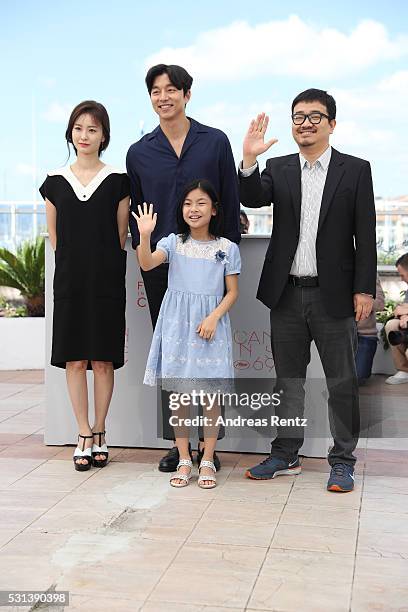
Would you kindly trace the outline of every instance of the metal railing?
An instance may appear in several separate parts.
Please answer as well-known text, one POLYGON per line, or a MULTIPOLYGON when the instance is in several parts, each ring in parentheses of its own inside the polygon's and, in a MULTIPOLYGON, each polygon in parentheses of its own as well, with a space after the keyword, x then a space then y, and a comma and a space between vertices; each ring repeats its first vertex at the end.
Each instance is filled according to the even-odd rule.
MULTIPOLYGON (((43 201, 35 200, 12 201, 0 200, 0 246, 14 250, 22 240, 35 237, 46 230, 45 205, 43 201)), ((384 206, 377 206, 377 235, 378 249, 381 263, 393 265, 397 257, 404 252, 408 252, 408 206, 401 206, 388 208, 384 206)), ((273 211, 271 207, 261 209, 250 209, 243 207, 250 221, 249 234, 256 235, 270 235, 273 223, 273 211)))
POLYGON ((8 249, 14 251, 20 242, 26 239, 33 239, 46 229, 45 205, 44 202, 35 200, 13 201, 2 200, 0 203, 0 246, 8 249))
MULTIPOLYGON (((381 208, 377 207, 376 216, 377 250, 379 262, 382 266, 390 266, 394 267, 395 261, 401 254, 408 252, 408 206, 396 208, 381 208)), ((249 233, 257 235, 261 234, 266 235, 270 235, 272 230, 273 220, 273 212, 272 207, 260 210, 256 209, 241 208, 245 211, 250 222, 249 233)))

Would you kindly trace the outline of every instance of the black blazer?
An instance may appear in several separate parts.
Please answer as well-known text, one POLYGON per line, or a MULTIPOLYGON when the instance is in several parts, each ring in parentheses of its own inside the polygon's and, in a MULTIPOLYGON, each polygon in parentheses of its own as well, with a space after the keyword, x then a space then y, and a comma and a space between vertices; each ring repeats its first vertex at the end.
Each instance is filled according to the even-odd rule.
MULTIPOLYGON (((376 218, 370 165, 367 161, 332 150, 321 205, 316 243, 316 252, 319 283, 323 302, 328 314, 340 318, 354 315, 353 293, 368 293, 375 296, 376 286, 376 218)), ((246 207, 257 208, 273 203, 273 228, 259 284, 257 298, 271 309, 276 307, 286 285, 299 240, 301 199, 301 171, 298 153, 267 160, 266 167, 261 176, 258 169, 250 176, 245 178, 239 173, 241 203, 246 207)))

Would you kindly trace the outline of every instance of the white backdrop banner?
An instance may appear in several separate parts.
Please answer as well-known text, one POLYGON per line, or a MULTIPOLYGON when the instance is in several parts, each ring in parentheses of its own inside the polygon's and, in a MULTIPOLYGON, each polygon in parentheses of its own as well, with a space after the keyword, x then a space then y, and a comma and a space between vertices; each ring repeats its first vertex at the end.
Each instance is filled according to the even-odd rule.
MULTIPOLYGON (((110 446, 167 448, 173 444, 157 437, 157 389, 142 384, 152 333, 152 328, 144 286, 135 254, 128 239, 126 247, 127 253, 127 292, 125 366, 115 372, 115 387, 107 422, 107 441, 110 446)), ((266 237, 244 236, 240 246, 242 262, 242 271, 239 282, 240 296, 230 313, 232 326, 235 374, 237 378, 265 378, 275 375, 270 343, 269 310, 255 298, 259 278, 268 241, 266 237)), ((68 396, 65 379, 65 370, 50 366, 52 322, 52 284, 54 269, 54 254, 48 239, 46 239, 46 418, 45 443, 51 445, 75 444, 77 437, 77 428, 68 396)), ((305 414, 310 423, 319 421, 319 432, 326 431, 327 435, 312 438, 307 436, 301 452, 306 456, 325 457, 329 446, 329 431, 327 415, 313 406, 310 396, 305 414)), ((243 452, 270 452, 270 440, 262 436, 229 435, 227 427, 225 438, 217 444, 217 449, 243 452)), ((308 369, 308 378, 323 380, 323 371, 316 349, 313 344, 311 362, 308 369)), ((93 384, 92 373, 88 371, 88 381, 91 416, 93 413, 93 384)), ((81 302, 77 304, 79 318, 81 315, 81 302)))

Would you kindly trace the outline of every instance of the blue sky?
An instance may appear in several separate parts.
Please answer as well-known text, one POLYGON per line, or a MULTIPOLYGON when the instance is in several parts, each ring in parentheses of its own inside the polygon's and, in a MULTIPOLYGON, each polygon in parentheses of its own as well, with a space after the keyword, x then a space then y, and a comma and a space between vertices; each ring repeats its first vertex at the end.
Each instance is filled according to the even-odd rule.
POLYGON ((132 1, 72 1, 27 0, 13 4, 4 0, 0 4, 0 68, 3 82, 0 104, 3 120, 0 135, 0 199, 32 199, 34 183, 40 183, 47 170, 63 165, 67 156, 64 134, 69 110, 82 99, 94 98, 106 105, 111 119, 111 144, 104 157, 106 162, 123 168, 127 148, 139 137, 141 128, 149 132, 157 123, 144 84, 145 67, 159 61, 183 64, 194 77, 193 94, 187 113, 202 122, 223 129, 230 138, 237 161, 240 157, 241 143, 250 118, 260 110, 270 113, 270 135, 280 140, 267 156, 282 155, 296 150, 290 135, 290 101, 300 91, 311 86, 328 89, 338 102, 338 124, 332 142, 338 149, 371 160, 376 194, 386 197, 408 194, 407 170, 408 166, 406 111, 408 91, 408 3, 401 0, 386 3, 358 2, 329 3, 318 0, 312 3, 291 2, 289 11, 282 2, 261 0, 251 5, 249 1, 164 2, 144 3, 132 1))

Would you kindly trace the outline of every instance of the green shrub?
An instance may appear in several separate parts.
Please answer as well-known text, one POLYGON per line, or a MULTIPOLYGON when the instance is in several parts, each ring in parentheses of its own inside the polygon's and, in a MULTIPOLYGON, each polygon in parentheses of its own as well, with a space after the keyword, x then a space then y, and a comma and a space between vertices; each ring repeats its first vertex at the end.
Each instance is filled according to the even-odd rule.
MULTIPOLYGON (((45 242, 43 237, 38 237, 34 240, 27 240, 19 245, 15 254, 5 248, 0 248, 0 286, 12 287, 20 291, 24 299, 28 316, 44 316, 45 311, 44 298, 45 276, 45 242)), ((19 316, 22 316, 23 311, 19 310, 19 316)))

